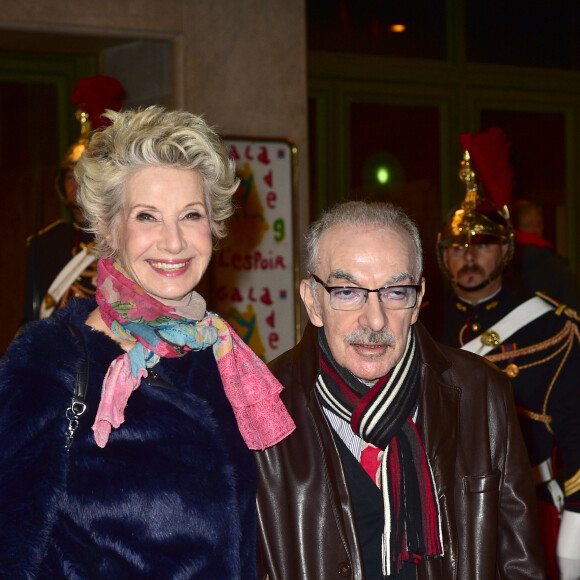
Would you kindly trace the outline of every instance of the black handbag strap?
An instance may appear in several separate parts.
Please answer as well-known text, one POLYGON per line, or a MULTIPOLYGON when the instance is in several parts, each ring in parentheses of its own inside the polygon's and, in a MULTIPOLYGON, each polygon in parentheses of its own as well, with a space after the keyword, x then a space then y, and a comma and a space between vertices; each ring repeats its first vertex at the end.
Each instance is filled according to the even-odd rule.
POLYGON ((68 426, 66 446, 67 451, 70 449, 75 432, 78 427, 80 417, 86 410, 86 396, 89 372, 89 365, 87 345, 83 335, 79 328, 71 323, 67 323, 69 329, 81 346, 81 357, 79 369, 75 380, 74 393, 71 402, 66 412, 66 416, 69 422, 68 426))

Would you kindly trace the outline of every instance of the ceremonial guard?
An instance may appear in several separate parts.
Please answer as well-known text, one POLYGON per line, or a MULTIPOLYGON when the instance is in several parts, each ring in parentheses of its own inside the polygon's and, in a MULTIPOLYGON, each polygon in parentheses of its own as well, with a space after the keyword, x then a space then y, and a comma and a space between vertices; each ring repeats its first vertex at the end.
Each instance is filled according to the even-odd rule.
POLYGON ((461 205, 450 213, 438 237, 437 248, 439 264, 453 290, 445 306, 435 317, 426 311, 425 322, 441 342, 480 354, 496 364, 510 378, 536 485, 540 517, 550 579, 580 579, 580 348, 579 317, 575 311, 541 293, 528 300, 522 299, 508 280, 506 268, 514 252, 514 236, 507 208, 513 181, 508 159, 509 145, 502 131, 495 128, 483 133, 459 136, 465 153, 459 174, 466 187, 466 196, 461 205))
POLYGON ((83 217, 76 203, 76 182, 73 171, 76 164, 88 145, 91 131, 102 129, 109 121, 100 115, 107 109, 120 110, 125 94, 124 88, 117 79, 104 75, 79 79, 70 101, 77 106, 76 116, 80 123, 81 130, 79 139, 71 145, 61 161, 55 184, 57 192, 69 219, 61 219, 29 237, 27 244, 28 250, 25 297, 22 324, 50 316, 71 297, 85 297, 95 293, 96 263, 91 251, 92 237, 83 231, 83 217))

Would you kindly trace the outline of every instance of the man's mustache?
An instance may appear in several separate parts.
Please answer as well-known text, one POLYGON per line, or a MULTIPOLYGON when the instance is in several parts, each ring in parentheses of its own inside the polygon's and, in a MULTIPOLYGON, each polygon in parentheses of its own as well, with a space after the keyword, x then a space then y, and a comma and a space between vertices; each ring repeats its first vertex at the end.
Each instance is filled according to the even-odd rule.
POLYGON ((351 331, 345 336, 344 341, 348 344, 372 344, 388 346, 392 346, 396 344, 396 338, 393 332, 388 329, 383 329, 379 331, 374 331, 368 328, 351 331))
POLYGON ((461 268, 458 272, 458 276, 465 274, 477 273, 483 276, 485 275, 485 273, 481 267, 476 264, 472 265, 466 265, 461 268))

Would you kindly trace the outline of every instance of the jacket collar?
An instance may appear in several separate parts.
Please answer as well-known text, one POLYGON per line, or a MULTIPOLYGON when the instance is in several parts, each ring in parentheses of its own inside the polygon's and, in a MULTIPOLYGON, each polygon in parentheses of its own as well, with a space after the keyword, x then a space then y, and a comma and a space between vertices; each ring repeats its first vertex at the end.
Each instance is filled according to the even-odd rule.
POLYGON ((419 349, 420 357, 422 364, 428 366, 437 375, 441 375, 452 365, 444 354, 435 340, 431 336, 419 320, 414 326, 416 332, 417 344, 419 349))
POLYGON ((417 322, 417 339, 421 360, 423 364, 421 383, 420 401, 417 425, 437 483, 437 489, 441 490, 442 482, 453 481, 459 424, 460 400, 461 390, 459 386, 447 384, 441 375, 452 365, 437 344, 421 324, 417 322))
MULTIPOLYGON (((437 489, 441 490, 442 482, 453 481, 457 448, 457 436, 459 419, 460 387, 447 384, 441 376, 452 364, 421 323, 417 322, 415 328, 421 363, 421 389, 417 425, 437 483, 437 489), (445 428, 440 428, 443 423, 445 428)), ((317 328, 309 322, 306 327, 302 339, 294 351, 293 372, 293 384, 298 384, 304 389, 308 406, 313 413, 319 406, 316 400, 314 387, 319 371, 319 350, 317 336, 317 328)))
POLYGON ((294 368, 299 370, 299 383, 309 396, 312 390, 313 392, 314 385, 320 371, 320 348, 318 344, 318 335, 317 337, 318 328, 309 321, 306 326, 301 340, 294 350, 294 368))

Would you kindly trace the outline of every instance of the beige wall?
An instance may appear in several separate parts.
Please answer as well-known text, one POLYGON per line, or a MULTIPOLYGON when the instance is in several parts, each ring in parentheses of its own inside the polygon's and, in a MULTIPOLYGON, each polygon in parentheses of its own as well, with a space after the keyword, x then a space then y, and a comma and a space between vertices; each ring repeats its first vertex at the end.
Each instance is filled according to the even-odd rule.
MULTIPOLYGON (((301 231, 306 221, 308 191, 306 166, 307 148, 307 102, 305 4, 303 0, 99 0, 0 0, 0 36, 5 31, 25 31, 29 50, 34 48, 34 33, 56 33, 66 36, 86 38, 86 47, 130 40, 168 40, 172 45, 171 105, 204 114, 211 123, 218 125, 223 133, 247 136, 274 137, 291 137, 299 150, 299 220, 301 231)), ((82 49, 82 42, 75 41, 74 46, 82 49)))
MULTIPOLYGON (((0 50, 51 51, 105 53, 103 73, 113 74, 129 87, 129 101, 140 101, 131 92, 134 86, 158 85, 158 100, 175 108, 184 108, 205 116, 222 134, 249 137, 289 137, 295 142, 298 152, 298 191, 296 197, 297 239, 301 240, 308 221, 306 28, 305 19, 305 0, 98 0, 0 0, 0 50), (158 61, 154 66, 139 45, 151 47, 151 41, 166 42, 165 58, 169 62, 170 74, 160 79, 158 61), (127 55, 129 65, 123 65, 117 54, 127 55), (117 64, 114 73, 106 69, 117 64)), ((142 102, 151 102, 156 96, 146 95, 142 102)))

